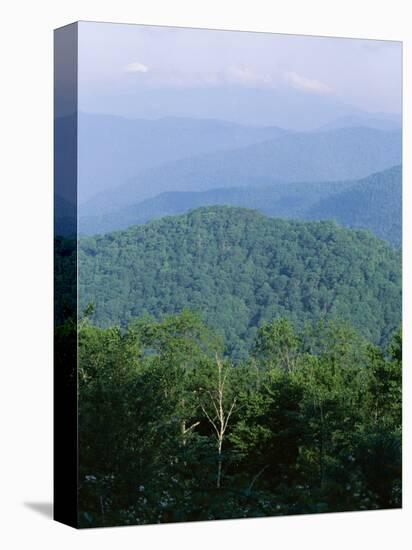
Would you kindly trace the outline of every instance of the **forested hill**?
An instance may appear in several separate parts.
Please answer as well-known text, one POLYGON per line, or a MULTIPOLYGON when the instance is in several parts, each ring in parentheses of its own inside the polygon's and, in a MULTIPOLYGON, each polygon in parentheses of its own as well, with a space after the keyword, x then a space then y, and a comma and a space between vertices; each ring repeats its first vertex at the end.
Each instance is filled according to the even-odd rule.
POLYGON ((373 175, 360 181, 352 186, 317 202, 306 211, 304 216, 308 219, 334 219, 340 224, 351 227, 369 229, 376 235, 397 246, 401 246, 402 226, 402 166, 396 166, 388 170, 373 175))
POLYGON ((150 314, 159 317, 166 313, 177 313, 186 308, 199 311, 207 324, 219 332, 227 343, 227 352, 236 357, 245 355, 261 322, 281 316, 289 318, 300 327, 307 320, 338 318, 349 321, 371 340, 383 343, 400 324, 401 300, 401 282, 400 253, 367 232, 344 229, 331 222, 306 222, 271 219, 255 211, 222 206, 199 208, 179 217, 170 217, 99 237, 86 237, 80 240, 79 255, 80 300, 83 308, 91 301, 96 309, 92 321, 103 326, 125 322, 132 317, 150 314))

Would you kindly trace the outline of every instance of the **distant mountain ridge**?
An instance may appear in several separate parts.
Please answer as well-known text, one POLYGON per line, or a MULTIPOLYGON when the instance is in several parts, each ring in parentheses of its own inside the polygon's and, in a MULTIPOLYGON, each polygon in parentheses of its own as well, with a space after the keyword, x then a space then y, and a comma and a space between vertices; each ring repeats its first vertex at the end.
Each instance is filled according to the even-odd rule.
MULTIPOLYGON (((221 120, 169 117, 155 120, 141 119, 130 119, 117 116, 88 114, 80 112, 78 118, 78 135, 79 199, 80 203, 99 192, 121 185, 141 172, 167 162, 203 154, 242 147, 277 137, 286 133, 283 129, 275 127, 260 127, 246 126, 221 120)), ((57 124, 65 124, 64 119, 57 119, 57 124)))
POLYGON ((322 199, 307 209, 304 215, 305 219, 319 220, 332 219, 343 226, 362 229, 369 229, 377 236, 386 240, 396 246, 400 246, 402 241, 402 166, 397 166, 390 169, 373 175, 358 182, 348 188, 330 196, 322 199))
POLYGON ((386 240, 395 246, 399 246, 401 242, 402 214, 402 166, 397 166, 355 181, 313 183, 309 182, 292 183, 288 182, 274 182, 269 186, 217 189, 200 192, 166 192, 152 198, 105 215, 80 218, 80 232, 84 234, 106 233, 111 231, 125 229, 131 225, 145 223, 150 220, 172 215, 182 214, 188 210, 202 206, 226 205, 253 208, 269 216, 287 219, 327 220, 332 219, 345 226, 372 230, 375 235, 386 240))
POLYGON ((329 195, 335 193, 352 186, 354 182, 281 182, 273 181, 266 184, 254 187, 236 187, 220 188, 203 191, 166 191, 156 196, 103 215, 89 216, 80 217, 80 233, 85 234, 107 233, 114 230, 125 229, 131 225, 142 224, 153 219, 158 219, 164 216, 183 214, 189 210, 203 206, 224 205, 253 208, 269 216, 290 218, 301 217, 306 208, 329 195))
POLYGON ((385 115, 378 113, 374 114, 348 115, 337 119, 324 125, 318 129, 322 131, 348 127, 366 127, 386 131, 400 130, 402 127, 402 119, 401 115, 385 115))
POLYGON ((105 94, 100 97, 94 93, 89 97, 85 89, 81 99, 81 110, 92 112, 111 113, 130 117, 156 119, 169 116, 209 118, 229 121, 245 125, 277 126, 293 131, 311 131, 345 116, 372 116, 382 119, 383 113, 370 113, 340 100, 332 94, 316 94, 299 91, 288 86, 283 88, 266 88, 241 87, 235 85, 231 86, 177 88, 155 89, 140 88, 122 97, 122 102, 115 94, 111 97, 105 94))
POLYGON ((238 149, 207 154, 172 162, 168 162, 142 173, 126 184, 99 194, 81 206, 81 215, 101 215, 155 196, 165 191, 204 191, 216 188, 237 187, 256 187, 276 181, 286 181, 293 182, 306 181, 317 182, 359 179, 401 163, 401 133, 397 131, 389 132, 367 128, 341 128, 325 132, 301 133, 288 133, 274 139, 268 140, 238 149))

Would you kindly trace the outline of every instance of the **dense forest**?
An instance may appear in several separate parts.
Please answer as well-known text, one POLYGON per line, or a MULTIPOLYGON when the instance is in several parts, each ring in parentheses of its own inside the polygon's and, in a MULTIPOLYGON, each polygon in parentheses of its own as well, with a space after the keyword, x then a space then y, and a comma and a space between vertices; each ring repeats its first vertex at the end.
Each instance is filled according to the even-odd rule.
POLYGON ((249 209, 213 205, 102 236, 55 239, 55 281, 59 294, 56 311, 57 366, 74 368, 67 376, 72 385, 77 379, 79 446, 79 526, 88 527, 394 508, 402 506, 402 427, 401 252, 366 231, 342 228, 333 222, 275 220, 249 209), (73 287, 77 265, 79 270, 80 319, 76 313, 76 293, 73 287), (68 357, 65 349, 72 349, 77 338, 77 378, 74 357, 68 357))
MULTIPOLYGON (((286 319, 276 318, 259 326, 249 357, 235 363, 223 354, 224 342, 190 312, 166 317, 160 322, 146 318, 132 320, 124 331, 115 326, 104 329, 92 325, 87 318, 89 308, 78 327, 79 354, 78 377, 80 466, 79 479, 79 523, 85 527, 360 510, 400 507, 401 503, 401 333, 396 331, 385 351, 376 347, 347 325, 335 322, 308 323, 299 331, 286 319)), ((65 334, 76 331, 74 322, 59 329, 65 334)))
POLYGON ((264 322, 280 316, 287 318, 300 328, 307 321, 335 319, 348 321, 364 336, 377 344, 387 344, 391 334, 400 325, 401 305, 401 278, 400 253, 367 232, 344 229, 332 222, 305 222, 270 219, 252 210, 215 206, 194 210, 183 216, 166 218, 103 236, 81 238, 79 245, 79 295, 81 309, 91 302, 94 306, 92 321, 103 328, 117 323, 124 327, 131 318, 154 314, 159 320, 163 315, 180 313, 184 308, 200 312, 202 319, 225 340, 225 351, 234 359, 247 357, 259 326, 264 322))

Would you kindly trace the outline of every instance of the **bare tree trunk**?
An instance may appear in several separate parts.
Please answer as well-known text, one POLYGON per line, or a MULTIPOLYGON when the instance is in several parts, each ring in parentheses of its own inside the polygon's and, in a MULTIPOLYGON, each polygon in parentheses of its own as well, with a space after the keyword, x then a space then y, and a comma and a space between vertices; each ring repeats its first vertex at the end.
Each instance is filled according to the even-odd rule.
POLYGON ((191 426, 187 427, 186 426, 186 422, 184 419, 182 422, 181 429, 183 446, 186 446, 187 438, 187 434, 188 434, 196 427, 200 424, 200 421, 198 421, 192 424, 191 426))
POLYGON ((216 485, 219 490, 221 485, 222 463, 222 445, 223 441, 219 439, 218 448, 218 461, 217 480, 216 485))
POLYGON ((236 403, 236 398, 233 399, 230 406, 226 412, 225 409, 224 403, 225 393, 225 388, 227 377, 229 373, 228 367, 224 372, 222 363, 216 354, 217 374, 217 386, 215 390, 207 392, 209 396, 213 411, 215 415, 209 413, 204 405, 201 405, 202 410, 215 431, 217 441, 218 461, 216 485, 219 490, 221 486, 222 470, 222 450, 225 434, 227 430, 228 424, 236 403))

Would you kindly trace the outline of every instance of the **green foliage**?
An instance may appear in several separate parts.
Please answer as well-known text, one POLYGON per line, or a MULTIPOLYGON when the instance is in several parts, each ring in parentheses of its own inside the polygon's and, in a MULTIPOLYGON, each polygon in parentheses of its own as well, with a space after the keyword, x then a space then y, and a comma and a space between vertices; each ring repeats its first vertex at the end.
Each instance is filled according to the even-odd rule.
MULTIPOLYGON (((236 364, 220 352, 222 344, 197 316, 185 312, 159 321, 147 317, 136 319, 123 329, 117 327, 99 328, 84 319, 78 324, 79 360, 80 525, 88 526, 182 521, 400 507, 401 500, 401 339, 398 331, 384 353, 347 325, 336 322, 311 323, 297 330, 287 319, 274 319, 263 325, 256 335, 252 356, 236 364), (225 430, 219 440, 219 436, 222 418, 225 430)), ((61 335, 73 333, 72 324, 61 335)))
POLYGON ((185 309, 201 312, 203 321, 224 339, 226 352, 236 360, 247 356, 260 324, 277 317, 284 317, 301 327, 307 322, 335 319, 346 320, 366 337, 378 344, 385 344, 400 322, 401 300, 401 282, 400 253, 366 232, 343 229, 332 222, 301 222, 270 219, 254 211, 228 207, 199 208, 181 217, 166 218, 103 236, 82 238, 79 244, 79 295, 81 308, 91 301, 95 305, 92 321, 102 327, 118 324, 125 326, 130 318, 152 315, 158 319, 178 313, 185 309))
POLYGON ((61 307, 56 313, 56 347, 59 368, 65 368, 66 384, 76 385, 76 340, 78 344, 77 368, 79 441, 79 521, 82 526, 116 525, 400 507, 401 503, 402 336, 399 330, 401 311, 400 253, 366 232, 344 229, 331 222, 304 222, 273 220, 250 210, 214 206, 100 237, 81 238, 78 251, 80 319, 76 321, 76 292, 72 284, 77 267, 76 240, 59 238, 55 240, 56 290, 61 307))
POLYGON ((255 354, 262 361, 272 367, 276 366, 280 369, 289 371, 293 370, 295 366, 298 341, 291 323, 287 319, 280 318, 274 320, 270 323, 265 323, 257 332, 254 350, 255 354))

